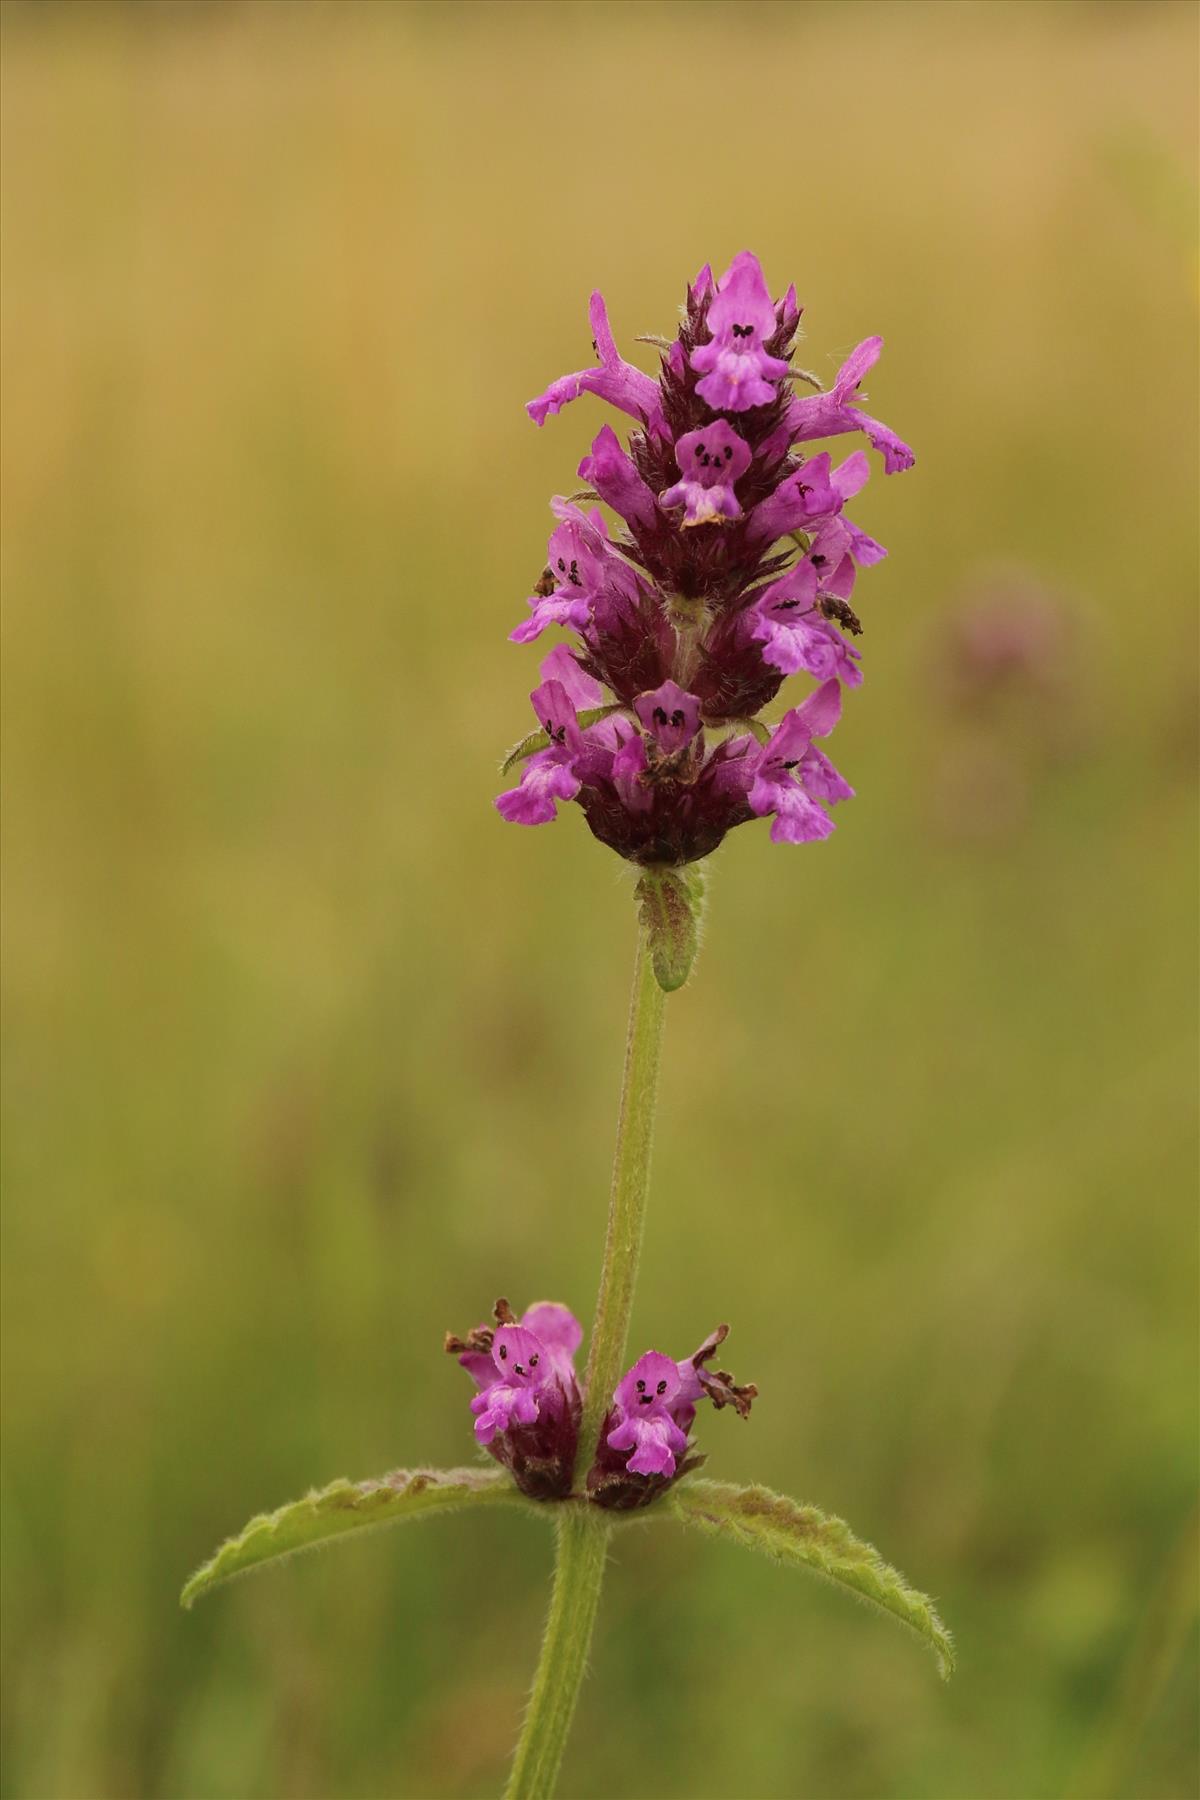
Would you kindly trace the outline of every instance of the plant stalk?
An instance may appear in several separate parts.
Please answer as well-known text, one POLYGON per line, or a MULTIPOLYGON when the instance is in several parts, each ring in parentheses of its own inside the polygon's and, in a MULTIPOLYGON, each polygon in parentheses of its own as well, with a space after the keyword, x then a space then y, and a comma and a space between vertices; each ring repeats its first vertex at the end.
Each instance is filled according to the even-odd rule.
MULTIPOLYGON (((624 1360, 643 1233, 666 999, 655 977, 645 932, 639 929, 603 1265, 589 1354, 577 1469, 587 1472, 624 1360)), ((610 1525, 602 1511, 577 1498, 562 1504, 557 1530, 553 1592, 534 1683, 504 1800, 551 1800, 583 1677, 602 1584, 610 1525)))
POLYGON ((642 1243, 667 996, 656 981, 646 932, 640 929, 634 971, 615 1155, 601 1280, 588 1357, 584 1406, 580 1436, 580 1453, 589 1463, 623 1365, 642 1243))
POLYGON ((551 1602, 530 1700, 504 1800, 551 1800, 584 1675, 603 1578, 610 1526, 600 1510, 575 1500, 561 1504, 556 1533, 556 1558, 551 1602))

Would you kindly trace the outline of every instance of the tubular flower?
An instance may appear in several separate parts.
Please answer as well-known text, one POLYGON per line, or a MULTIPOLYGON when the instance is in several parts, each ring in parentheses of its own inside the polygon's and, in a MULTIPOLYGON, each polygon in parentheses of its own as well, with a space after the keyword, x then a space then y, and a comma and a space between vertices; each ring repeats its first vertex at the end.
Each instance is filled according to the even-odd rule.
POLYGON ((860 431, 891 473, 912 466, 913 453, 891 430, 859 408, 859 386, 880 355, 882 340, 869 337, 845 360, 830 391, 796 396, 791 358, 801 312, 793 289, 772 302, 759 262, 744 250, 718 281, 707 266, 689 288, 677 337, 664 347, 657 381, 621 359, 602 298, 594 294, 589 308, 598 366, 558 380, 527 408, 537 424, 583 394, 594 394, 636 421, 626 443, 605 423, 578 469, 586 491, 551 503, 557 519, 544 570, 512 639, 528 643, 553 624, 573 634, 542 666, 542 682, 532 696, 538 726, 508 760, 523 765, 519 782, 496 801, 506 820, 533 825, 553 819, 560 801, 576 801, 596 837, 636 864, 675 867, 707 856, 731 828, 770 812, 774 842, 812 842, 834 829, 827 808, 853 791, 811 741, 837 722, 840 687, 860 684, 859 619, 850 602, 858 572, 883 558, 884 548, 848 520, 844 509, 869 479, 868 456, 857 449, 835 467, 829 453, 796 447, 860 431), (797 672, 823 684, 773 730, 757 716, 797 672), (596 502, 606 505, 618 522, 608 526, 596 502))
POLYGON ((720 1325, 691 1357, 679 1363, 657 1350, 643 1354, 618 1384, 601 1432, 597 1456, 587 1477, 587 1492, 595 1504, 614 1510, 628 1510, 649 1504, 682 1475, 702 1464, 704 1457, 693 1453, 693 1441, 689 1435, 700 1400, 709 1399, 717 1410, 731 1404, 741 1417, 747 1417, 758 1389, 752 1384, 738 1385, 727 1371, 710 1371, 707 1366, 728 1334, 728 1325, 720 1325))
MULTIPOLYGON (((582 1339, 582 1327, 567 1307, 557 1302, 537 1302, 518 1319, 505 1299, 499 1299, 494 1308, 495 1325, 481 1324, 463 1338, 447 1333, 445 1346, 472 1378, 478 1390, 470 1403, 476 1441, 511 1472, 517 1486, 530 1498, 549 1501, 570 1497, 584 1395, 573 1364, 582 1339)), ((707 1368, 729 1331, 723 1324, 687 1360, 677 1363, 656 1351, 643 1355, 616 1387, 581 1497, 610 1509, 624 1510, 649 1504, 675 1480, 706 1460, 694 1452, 689 1434, 699 1401, 707 1397, 717 1409, 730 1405, 745 1417, 758 1390, 752 1385, 738 1386, 727 1372, 707 1368)))
POLYGON ((582 1327, 566 1307, 554 1302, 538 1302, 517 1320, 506 1300, 500 1299, 494 1308, 495 1326, 479 1325, 463 1339, 448 1333, 444 1348, 458 1359, 480 1390, 471 1402, 476 1441, 511 1472, 518 1488, 533 1499, 560 1499, 570 1492, 582 1404, 573 1359, 582 1338, 582 1327))

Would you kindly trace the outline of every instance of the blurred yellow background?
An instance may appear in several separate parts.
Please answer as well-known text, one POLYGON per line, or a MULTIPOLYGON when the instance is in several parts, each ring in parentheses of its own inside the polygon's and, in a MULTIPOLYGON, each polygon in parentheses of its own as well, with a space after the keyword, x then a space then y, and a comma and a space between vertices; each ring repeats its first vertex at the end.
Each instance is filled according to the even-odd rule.
POLYGON ((949 1690, 902 1634, 809 1581, 656 1523, 620 1537, 564 1785, 572 1800, 1022 1800, 1195 1795, 1195 1164, 1194 551, 1196 14, 1189 4, 25 5, 2 7, 5 705, 5 1796, 37 1800, 488 1796, 500 1783, 539 1641, 551 1540, 521 1517, 456 1518, 333 1549, 178 1612, 182 1578, 247 1516, 337 1475, 472 1459, 467 1381, 439 1349, 501 1294, 593 1304, 633 939, 631 883, 572 808, 546 832, 505 827, 491 808, 499 754, 524 731, 538 655, 505 642, 543 562, 550 493, 567 492, 604 409, 587 399, 537 432, 522 402, 588 357, 587 293, 605 290, 619 341, 671 328, 688 277, 748 245, 807 305, 801 361, 827 376, 861 336, 886 335, 870 405, 918 449, 913 474, 873 479, 855 514, 892 552, 860 585, 867 673, 832 746, 857 791, 829 845, 789 852, 747 827, 717 856, 706 946, 692 987, 673 1001, 636 1341, 683 1353, 728 1318, 732 1367, 762 1390, 752 1421, 704 1419, 710 1474, 765 1482, 842 1514, 939 1601, 962 1650, 949 1690), (1058 643, 996 664, 988 633, 1013 609, 1058 643))

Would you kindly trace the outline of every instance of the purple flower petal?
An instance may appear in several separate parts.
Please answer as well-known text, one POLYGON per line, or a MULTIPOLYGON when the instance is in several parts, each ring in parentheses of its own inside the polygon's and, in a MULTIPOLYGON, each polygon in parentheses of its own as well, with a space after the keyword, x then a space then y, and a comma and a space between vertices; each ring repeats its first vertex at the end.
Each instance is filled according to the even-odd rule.
POLYGON ((741 518, 742 509, 736 498, 735 484, 750 466, 751 452, 745 442, 724 419, 717 419, 708 427, 685 434, 676 445, 676 460, 682 479, 660 496, 659 504, 665 509, 685 506, 684 526, 741 518))
POLYGON ((636 419, 657 434, 666 435, 658 384, 650 377, 622 359, 616 349, 603 296, 595 291, 589 303, 589 318, 600 366, 559 378, 541 395, 527 404, 526 410, 540 427, 550 415, 585 393, 593 393, 636 419))
POLYGON ((561 686, 573 709, 584 710, 600 706, 603 701, 603 688, 581 668, 576 656, 566 644, 558 644, 542 661, 539 670, 543 683, 553 681, 561 686))
POLYGON ((689 289, 689 297, 694 304, 698 303, 714 291, 714 282, 710 264, 706 263, 699 272, 689 289))
POLYGON ((825 757, 810 758, 812 737, 828 735, 840 716, 841 690, 837 680, 826 681, 803 704, 786 714, 759 755, 749 797, 749 807, 758 816, 774 814, 771 841, 794 843, 817 841, 828 836, 835 828, 805 780, 806 773, 811 773, 813 788, 830 796, 831 784, 842 780, 825 757))
POLYGON ((613 757, 611 768, 611 780, 618 796, 628 810, 633 814, 649 812, 653 804, 653 796, 642 779, 647 769, 646 740, 636 733, 630 733, 613 757))
POLYGON ((522 622, 509 633, 510 641, 522 644, 534 641, 551 625, 559 625, 581 631, 589 621, 590 607, 586 600, 566 600, 556 594, 545 597, 535 597, 530 600, 531 616, 522 622))
POLYGON ((771 813, 775 814, 770 833, 771 841, 777 843, 802 843, 820 841, 832 833, 834 825, 819 805, 810 800, 798 784, 770 783, 759 780, 751 790, 750 803, 752 810, 761 815, 771 813))
POLYGON ((582 631, 590 619, 593 605, 611 579, 632 579, 632 575, 610 547, 602 516, 595 508, 589 516, 567 501, 556 499, 551 505, 561 521, 549 538, 547 576, 554 584, 549 594, 544 589, 530 598, 531 617, 518 625, 510 635, 511 640, 522 643, 535 640, 550 624, 559 624, 582 631))
POLYGON ((717 292, 708 309, 707 324, 713 341, 698 346, 691 354, 691 367, 704 378, 697 383, 697 394, 716 411, 741 411, 772 402, 776 391, 773 385, 789 373, 787 362, 768 353, 763 346, 777 331, 778 322, 758 259, 749 251, 740 252, 717 285, 717 292))
POLYGON ((826 803, 835 803, 854 796, 854 789, 843 778, 826 755, 811 744, 801 759, 800 770, 804 788, 813 798, 826 803))
POLYGON ((866 374, 878 361, 882 352, 883 340, 881 336, 873 336, 859 343, 840 368, 832 389, 832 396, 839 406, 847 404, 858 388, 866 374))
POLYGON ((670 753, 688 744, 698 733, 700 721, 700 704, 696 696, 689 693, 671 679, 657 689, 639 696, 634 700, 634 710, 645 729, 655 738, 663 751, 670 753))
POLYGON ((861 685, 860 654, 821 614, 813 612, 781 617, 767 609, 757 609, 752 629, 756 640, 762 644, 764 660, 785 675, 807 672, 822 681, 835 677, 849 686, 861 685))
POLYGON ((530 697, 540 723, 553 744, 566 745, 569 734, 578 732, 576 710, 563 683, 555 679, 549 679, 542 682, 530 697))
POLYGON ((573 1361, 582 1341, 583 1331, 580 1322, 568 1308, 560 1303, 546 1301, 532 1304, 522 1316, 521 1324, 540 1339, 559 1373, 573 1375, 573 1361))
POLYGON ((653 492, 638 473, 610 425, 605 425, 594 440, 590 453, 581 461, 578 471, 581 478, 595 488, 603 500, 632 525, 650 525, 656 521, 656 504, 653 492))
POLYGON ((677 1363, 659 1352, 647 1352, 619 1382, 614 1398, 617 1422, 604 1439, 609 1449, 634 1452, 625 1466, 634 1473, 671 1476, 675 1473, 676 1457, 686 1451, 688 1440, 671 1415, 671 1409, 680 1397, 681 1383, 677 1363))
POLYGON ((732 330, 735 324, 740 327, 739 340, 753 342, 769 339, 775 333, 777 321, 761 265, 755 255, 747 250, 738 254, 717 284, 717 293, 709 308, 707 322, 714 338, 732 330))
POLYGON ((841 367, 831 392, 792 398, 779 434, 776 447, 844 434, 861 429, 875 449, 884 457, 885 473, 901 472, 913 466, 916 458, 910 447, 891 430, 850 403, 863 377, 878 359, 882 349, 882 338, 875 337, 863 341, 841 367))
POLYGON ((579 791, 581 781, 553 748, 536 754, 527 760, 519 786, 497 796, 495 806, 506 821, 531 826, 551 822, 556 816, 556 802, 572 800, 579 791))

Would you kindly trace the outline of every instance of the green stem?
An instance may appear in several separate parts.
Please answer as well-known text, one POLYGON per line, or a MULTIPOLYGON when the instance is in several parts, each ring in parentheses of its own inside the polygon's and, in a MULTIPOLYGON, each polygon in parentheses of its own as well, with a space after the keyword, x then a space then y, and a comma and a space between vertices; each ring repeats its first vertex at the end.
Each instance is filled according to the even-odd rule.
POLYGON ((506 1794, 506 1800, 548 1800, 553 1793, 583 1678, 601 1589, 610 1528, 599 1509, 577 1502, 563 1504, 558 1521, 553 1591, 537 1671, 506 1794))
POLYGON ((666 995, 656 979, 644 929, 639 935, 632 990, 622 1089, 603 1264, 586 1374, 586 1395, 580 1437, 581 1451, 589 1460, 623 1366, 642 1241, 664 1024, 666 995))
MULTIPOLYGON (((665 1010, 665 994, 657 982, 644 932, 640 932, 635 966, 604 1259, 586 1377, 586 1395, 580 1435, 580 1468, 586 1471, 623 1364, 642 1240, 665 1010)), ((584 1673, 602 1584, 610 1524, 602 1512, 577 1499, 563 1504, 559 1520, 553 1593, 530 1701, 506 1793, 506 1800, 548 1800, 554 1789, 584 1673)))

